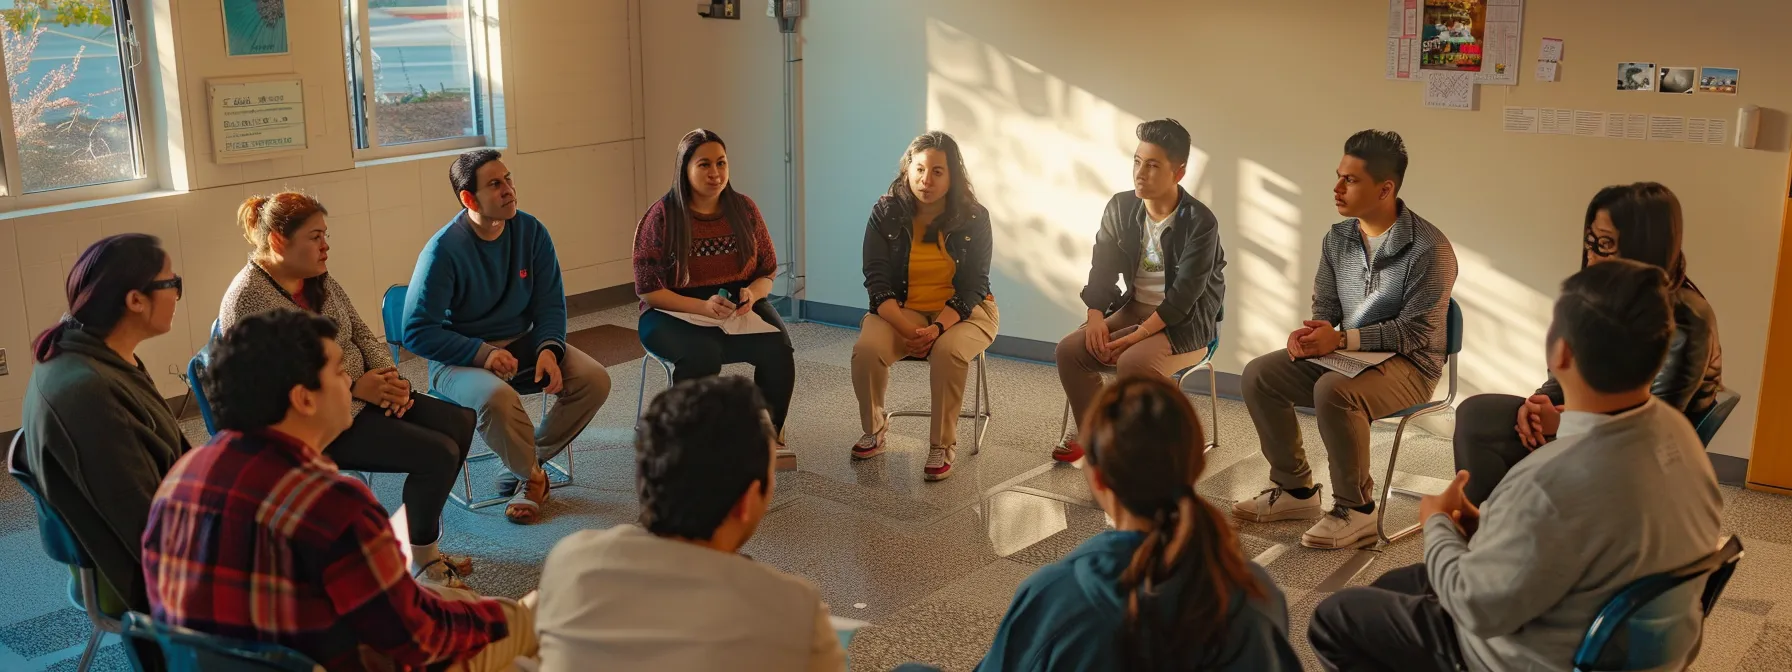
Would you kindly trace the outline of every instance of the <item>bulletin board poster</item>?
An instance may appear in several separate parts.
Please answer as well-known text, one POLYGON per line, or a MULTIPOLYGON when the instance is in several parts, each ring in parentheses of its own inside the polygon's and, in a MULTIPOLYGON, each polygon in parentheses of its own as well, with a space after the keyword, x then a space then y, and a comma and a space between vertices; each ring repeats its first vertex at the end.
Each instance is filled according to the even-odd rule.
POLYGON ((285 0, 223 0, 222 7, 228 56, 255 56, 284 54, 288 52, 288 42, 285 0))
POLYGON ((257 78, 253 81, 231 80, 208 80, 210 121, 215 161, 222 164, 270 158, 305 150, 307 145, 302 79, 290 75, 257 78))
POLYGON ((1475 84, 1517 85, 1519 70, 1523 0, 1390 0, 1387 79, 1424 80, 1427 72, 1471 72, 1475 84))

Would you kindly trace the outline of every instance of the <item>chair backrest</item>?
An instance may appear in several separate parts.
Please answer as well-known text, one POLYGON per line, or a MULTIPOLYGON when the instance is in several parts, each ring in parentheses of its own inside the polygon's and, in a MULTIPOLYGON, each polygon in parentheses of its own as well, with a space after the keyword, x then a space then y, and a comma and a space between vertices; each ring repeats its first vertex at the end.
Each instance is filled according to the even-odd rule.
POLYGON ((381 314, 386 343, 390 349, 393 361, 398 363, 403 340, 404 306, 407 296, 408 286, 403 284, 395 284, 388 288, 382 298, 381 314))
MULTIPOLYGON (((128 612, 123 620, 125 636, 155 642, 162 650, 168 672, 242 671, 247 672, 310 672, 323 669, 303 654, 278 644, 242 641, 211 635, 172 625, 156 622, 149 615, 138 612, 128 612)), ((136 669, 141 670, 145 668, 135 647, 127 646, 126 651, 136 669)))
POLYGON ((1461 310, 1456 300, 1452 296, 1448 304, 1447 331, 1447 355, 1457 355, 1462 351, 1463 332, 1463 318, 1461 310))
POLYGON ((201 348, 190 360, 187 369, 186 381, 189 386, 190 394, 201 415, 202 420, 208 434, 216 434, 214 418, 211 407, 203 389, 203 378, 207 373, 210 345, 218 341, 221 335, 221 323, 215 319, 211 328, 210 339, 205 347, 201 348))
POLYGON ((65 522, 56 511, 52 509, 38 487, 37 483, 26 462, 24 451, 24 433, 21 429, 15 433, 10 445, 7 458, 8 471, 20 484, 33 500, 38 515, 40 539, 47 555, 56 562, 75 567, 92 569, 93 565, 65 522))
POLYGON ((1735 410, 1741 399, 1741 395, 1733 390, 1722 388, 1716 393, 1714 406, 1700 419, 1696 426, 1697 432, 1703 444, 1709 446, 1711 442, 1731 413, 1735 410))
POLYGON ((1702 615, 1708 615, 1720 596, 1743 554, 1743 545, 1739 538, 1732 536, 1717 552, 1686 568, 1641 578, 1622 589, 1610 599, 1595 618, 1575 655, 1574 663, 1576 671, 1652 669, 1676 663, 1671 657, 1685 655, 1697 642, 1672 637, 1686 617, 1686 603, 1679 598, 1693 588, 1696 579, 1707 578, 1698 597, 1702 615))

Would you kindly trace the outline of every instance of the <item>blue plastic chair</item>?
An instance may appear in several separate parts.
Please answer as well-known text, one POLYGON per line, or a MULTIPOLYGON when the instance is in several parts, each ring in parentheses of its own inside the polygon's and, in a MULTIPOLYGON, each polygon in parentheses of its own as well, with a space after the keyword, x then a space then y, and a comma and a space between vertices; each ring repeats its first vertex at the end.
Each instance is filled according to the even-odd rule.
POLYGON ((1708 576, 1699 599, 1703 617, 1709 615, 1744 554, 1743 543, 1733 535, 1716 553, 1689 567, 1636 580, 1613 596, 1594 619, 1575 654, 1574 669, 1578 672, 1654 669, 1682 662, 1675 658, 1697 648, 1697 642, 1674 640, 1666 634, 1685 617, 1685 603, 1677 599, 1662 599, 1700 578, 1708 576))
MULTIPOLYGON (((123 624, 125 636, 155 642, 162 650, 168 672, 310 672, 324 669, 301 653, 277 644, 240 641, 199 632, 173 625, 155 622, 149 615, 130 611, 125 616, 123 624)), ((141 672, 147 669, 135 647, 126 646, 126 650, 134 669, 141 672)))
POLYGON ((123 627, 121 621, 105 614, 99 609, 98 578, 94 565, 81 546, 66 523, 41 494, 34 476, 30 473, 23 450, 24 432, 14 432, 7 458, 8 470, 33 500, 38 515, 40 539, 47 555, 55 562, 75 568, 79 579, 74 580, 79 593, 78 602, 71 589, 70 601, 84 611, 92 627, 77 668, 78 672, 87 672, 105 633, 122 633, 123 627))
POLYGON ((1719 390, 1715 396, 1715 405, 1699 420, 1695 428, 1703 444, 1708 447, 1715 436, 1730 415, 1741 401, 1741 394, 1726 388, 1719 390))
MULTIPOLYGON (((408 286, 396 283, 388 288, 382 298, 381 315, 386 341, 395 362, 400 361, 406 316, 404 310, 408 286)), ((462 467, 463 491, 450 493, 450 498, 470 510, 474 510, 508 502, 510 497, 501 496, 480 500, 473 500, 469 469, 462 467)), ((549 472, 550 488, 559 488, 574 483, 574 450, 569 446, 561 452, 567 457, 565 469, 551 460, 542 463, 543 468, 549 472)), ((551 406, 550 395, 543 393, 543 384, 534 382, 531 377, 520 372, 509 384, 520 396, 541 395, 541 416, 544 423, 551 406)), ((468 456, 466 463, 497 458, 497 454, 488 449, 468 456)), ((430 390, 428 396, 450 403, 454 402, 430 390)))
MULTIPOLYGON (((1224 319, 1224 306, 1222 305, 1216 317, 1216 334, 1207 346, 1205 355, 1201 361, 1196 364, 1176 372, 1172 377, 1180 390, 1187 377, 1200 370, 1206 370, 1209 378, 1210 421, 1209 428, 1212 438, 1205 445, 1205 451, 1209 452, 1219 446, 1219 424, 1217 406, 1218 395, 1217 378, 1212 362, 1220 344, 1220 328, 1224 319)), ((1061 442, 1067 438, 1071 416, 1070 401, 1066 399, 1063 419, 1059 433, 1061 442)))
POLYGON ((1384 546, 1412 534, 1421 528, 1423 520, 1389 534, 1384 530, 1390 492, 1417 498, 1426 494, 1403 488, 1393 488, 1392 484, 1404 429, 1411 420, 1450 408, 1458 392, 1458 356, 1462 349, 1463 333, 1463 316, 1455 298, 1450 298, 1448 306, 1446 337, 1448 388, 1446 397, 1414 406, 1380 419, 1399 419, 1389 459, 1386 477, 1382 482, 1381 495, 1377 509, 1377 533, 1380 545, 1384 546))
POLYGON ((221 333, 220 323, 216 318, 212 324, 210 336, 206 347, 202 347, 190 360, 183 380, 189 387, 190 397, 198 408, 205 428, 208 434, 216 434, 214 418, 211 408, 203 390, 203 379, 209 364, 209 345, 217 341, 221 333))

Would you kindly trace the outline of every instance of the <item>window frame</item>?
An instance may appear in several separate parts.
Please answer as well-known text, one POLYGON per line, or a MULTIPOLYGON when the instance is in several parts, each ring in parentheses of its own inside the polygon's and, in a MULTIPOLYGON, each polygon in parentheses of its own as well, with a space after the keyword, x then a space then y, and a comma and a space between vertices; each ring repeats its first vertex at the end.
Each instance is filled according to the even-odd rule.
POLYGON ((376 94, 369 21, 368 0, 340 0, 343 11, 345 74, 353 70, 356 75, 347 82, 354 160, 363 162, 455 151, 491 146, 494 142, 493 115, 494 88, 491 83, 491 53, 494 46, 493 28, 479 26, 488 12, 487 0, 453 0, 463 3, 469 44, 472 110, 479 134, 383 146, 379 142, 378 106, 373 98, 376 94))
MULTIPOLYGON (((137 18, 145 15, 145 0, 110 0, 113 10, 114 28, 120 68, 130 75, 121 77, 126 117, 136 164, 133 178, 96 184, 61 187, 26 193, 22 179, 23 167, 17 143, 17 130, 12 121, 12 102, 9 96, 0 96, 0 195, 0 213, 150 193, 162 187, 154 167, 160 165, 159 147, 151 140, 149 130, 156 127, 159 122, 154 105, 144 105, 142 98, 154 91, 147 55, 146 41, 140 31, 147 30, 147 24, 137 18)), ((5 72, 5 53, 0 49, 0 80, 5 72)))

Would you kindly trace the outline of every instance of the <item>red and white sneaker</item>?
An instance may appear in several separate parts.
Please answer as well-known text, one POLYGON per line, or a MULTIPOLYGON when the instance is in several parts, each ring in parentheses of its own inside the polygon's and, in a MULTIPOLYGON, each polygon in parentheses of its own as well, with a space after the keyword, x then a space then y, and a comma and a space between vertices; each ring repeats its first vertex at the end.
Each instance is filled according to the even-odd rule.
POLYGON ((955 447, 932 447, 929 451, 929 456, 924 469, 924 478, 929 481, 939 481, 949 477, 951 472, 956 450, 955 447))
POLYGON ((885 448, 885 438, 882 432, 870 434, 864 434, 852 447, 851 451, 853 459, 869 459, 882 453, 885 448))
POLYGON ((1064 442, 1054 448, 1052 452, 1052 458, 1056 461, 1064 463, 1073 463, 1084 458, 1086 452, 1074 438, 1066 438, 1064 442))

